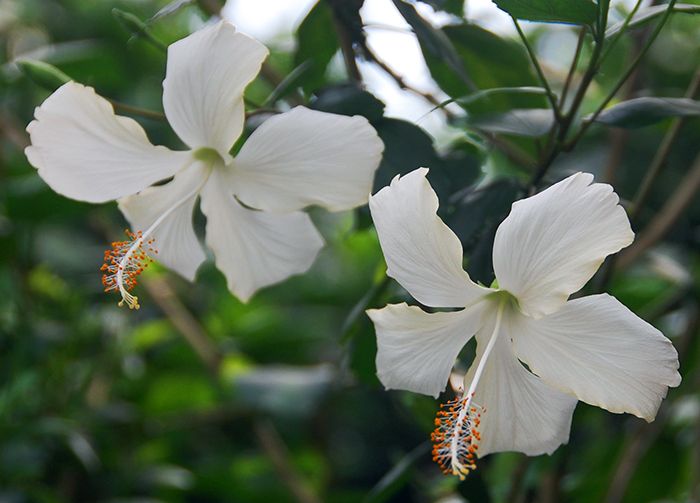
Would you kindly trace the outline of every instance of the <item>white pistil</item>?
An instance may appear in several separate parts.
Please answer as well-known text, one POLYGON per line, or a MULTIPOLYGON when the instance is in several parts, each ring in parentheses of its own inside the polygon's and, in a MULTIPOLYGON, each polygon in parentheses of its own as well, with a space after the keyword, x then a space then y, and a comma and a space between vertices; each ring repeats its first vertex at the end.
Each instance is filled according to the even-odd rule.
MULTIPOLYGON (((472 407, 482 408, 473 402, 473 398, 479 381, 484 370, 487 360, 495 345, 495 343, 499 335, 503 312, 505 308, 505 299, 499 301, 499 302, 494 329, 485 349, 480 359, 477 367, 468 389, 464 386, 466 390, 462 396, 462 400, 466 400, 463 405, 456 420, 456 430, 461 430, 471 413, 472 407)), ((464 468, 459 461, 460 441, 461 431, 456 431, 451 441, 451 456, 455 474, 462 472, 464 468)), ((464 433, 468 434, 471 432, 467 431, 464 433)))
POLYGON ((436 428, 430 436, 433 443, 432 455, 433 459, 446 474, 456 475, 463 480, 472 470, 476 469, 476 458, 481 435, 479 430, 481 415, 486 409, 474 402, 475 393, 486 364, 499 336, 503 313, 506 305, 512 297, 506 292, 494 292, 494 297, 498 298, 496 321, 490 338, 480 358, 470 384, 466 390, 461 396, 441 405, 436 415, 435 424, 436 428))

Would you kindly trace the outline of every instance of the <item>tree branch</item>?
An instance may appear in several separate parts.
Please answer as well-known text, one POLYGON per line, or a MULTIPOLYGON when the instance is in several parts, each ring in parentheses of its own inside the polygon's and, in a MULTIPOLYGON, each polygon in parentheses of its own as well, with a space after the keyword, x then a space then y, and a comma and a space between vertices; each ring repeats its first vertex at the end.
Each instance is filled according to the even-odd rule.
POLYGON ((284 444, 282 439, 277 431, 269 421, 261 421, 259 420, 254 423, 254 433, 260 445, 269 457, 282 480, 296 498, 299 503, 321 503, 321 501, 314 493, 306 482, 294 468, 292 463, 289 458, 289 453, 284 444))
POLYGON ((565 146, 565 150, 572 149, 609 103, 623 86, 627 80, 636 70, 638 65, 644 57, 661 31, 673 10, 676 0, 670 0, 667 8, 663 16, 648 39, 631 64, 609 94, 598 107, 588 120, 584 122, 579 130, 576 134, 565 146))
POLYGON ((648 249, 660 241, 677 221, 687 207, 695 198, 700 190, 700 153, 695 159, 691 169, 681 181, 676 190, 669 198, 658 214, 649 224, 636 241, 619 256, 618 263, 618 269, 624 269, 635 261, 648 249))
MULTIPOLYGON (((634 224, 636 222, 652 188, 654 182, 664 166, 669 155, 672 147, 685 121, 685 117, 675 118, 664 137, 648 169, 633 201, 630 218, 634 224)), ((685 98, 694 98, 700 91, 700 67, 695 73, 691 82, 685 93, 685 98)))

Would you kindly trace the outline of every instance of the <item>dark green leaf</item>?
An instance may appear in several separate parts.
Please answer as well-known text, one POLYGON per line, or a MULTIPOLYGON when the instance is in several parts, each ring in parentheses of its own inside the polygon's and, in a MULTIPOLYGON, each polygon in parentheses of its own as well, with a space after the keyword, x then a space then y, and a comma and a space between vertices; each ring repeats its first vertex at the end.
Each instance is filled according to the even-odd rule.
MULTIPOLYGON (((626 29, 636 28, 645 24, 657 17, 662 15, 668 8, 666 4, 647 7, 641 9, 633 16, 626 29)), ((680 4, 676 3, 673 8, 673 12, 696 14, 700 13, 700 5, 692 4, 680 4)), ((624 21, 620 21, 606 30, 605 37, 609 38, 616 35, 624 26, 624 21)))
POLYGON ((375 176, 375 191, 389 184, 391 180, 398 174, 406 174, 420 167, 434 167, 441 162, 434 148, 432 138, 424 131, 410 122, 397 119, 386 118, 374 124, 377 131, 385 146, 382 162, 375 176))
POLYGON ((595 22, 598 10, 596 4, 589 0, 493 0, 498 7, 516 18, 530 21, 534 21, 588 25, 595 22))
POLYGON ((429 176, 431 183, 440 197, 448 197, 451 192, 451 187, 455 184, 459 187, 466 185, 475 179, 479 172, 479 160, 469 151, 456 147, 445 157, 440 156, 436 151, 431 137, 422 129, 411 123, 396 119, 385 118, 373 124, 385 145, 383 158, 375 177, 375 191, 389 184, 397 174, 406 174, 420 167, 427 167, 431 169, 429 176))
POLYGON ((474 89, 474 84, 466 72, 462 62, 457 52, 451 42, 441 30, 436 28, 431 24, 420 16, 413 6, 401 0, 393 0, 396 7, 404 18, 413 29, 420 43, 423 50, 428 52, 435 58, 443 62, 456 75, 460 78, 463 84, 474 89))
POLYGON ((495 114, 486 114, 469 117, 468 124, 472 127, 484 131, 495 133, 511 134, 516 136, 535 137, 543 136, 548 133, 554 123, 554 116, 551 110, 547 109, 516 109, 508 112, 495 114))
POLYGON ((298 82, 306 92, 310 93, 323 86, 325 81, 324 76, 326 69, 334 54, 338 51, 339 47, 334 27, 332 11, 325 1, 319 1, 310 11, 299 27, 297 33, 298 46, 294 58, 294 65, 298 67, 305 64, 310 65, 298 82))
POLYGON ((520 193, 520 186, 511 179, 502 179, 485 186, 468 190, 458 198, 454 205, 453 210, 446 221, 463 243, 464 248, 468 253, 469 258, 467 269, 473 280, 489 285, 493 279, 492 250, 496 228, 509 212, 512 203, 520 193))
MULTIPOLYGON (((472 24, 448 25, 442 29, 442 33, 446 36, 457 52, 461 64, 476 88, 481 89, 528 87, 538 86, 538 82, 524 48, 514 41, 503 39, 491 32, 472 24)), ((494 94, 462 105, 467 111, 484 113, 509 110, 513 108, 526 108, 541 107, 545 105, 545 97, 529 94, 494 94)), ((466 86, 464 80, 448 65, 442 59, 431 52, 425 42, 419 38, 422 50, 431 73, 440 87, 452 98, 460 98, 475 90, 466 86)))
POLYGON ((441 103, 430 111, 440 109, 451 103, 458 103, 464 107, 466 107, 478 101, 488 97, 500 94, 523 94, 546 95, 547 91, 545 88, 529 86, 525 86, 521 87, 507 87, 487 89, 479 91, 457 98, 452 98, 441 103))
POLYGON ((487 227, 493 224, 498 225, 510 209, 512 203, 518 195, 520 188, 518 184, 509 179, 501 179, 482 187, 468 189, 457 195, 453 210, 446 220, 463 243, 466 250, 472 250, 481 233, 487 227))
POLYGON ((384 104, 370 93, 353 84, 343 84, 325 88, 316 93, 316 97, 310 104, 311 108, 317 110, 345 115, 362 115, 372 122, 382 118, 384 110, 384 104))
POLYGON ((420 0, 421 2, 429 5, 437 11, 443 11, 454 15, 460 17, 464 17, 464 0, 420 0))
POLYGON ((684 98, 643 97, 622 102, 605 110, 596 118, 596 122, 602 123, 611 126, 625 128, 637 128, 646 126, 656 123, 669 117, 700 116, 700 101, 684 98))

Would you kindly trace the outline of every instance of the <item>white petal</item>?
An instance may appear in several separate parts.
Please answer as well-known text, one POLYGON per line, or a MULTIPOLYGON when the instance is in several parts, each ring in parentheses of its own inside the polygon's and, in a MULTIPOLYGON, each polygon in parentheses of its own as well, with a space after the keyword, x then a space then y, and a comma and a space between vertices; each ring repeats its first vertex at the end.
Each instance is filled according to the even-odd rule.
MULTIPOLYGON (((553 388, 525 369, 515 356, 509 335, 506 331, 499 336, 488 359, 474 396, 474 402, 485 408, 481 418, 481 441, 478 452, 480 458, 492 452, 517 451, 529 455, 550 454, 560 445, 568 442, 572 416, 577 402, 576 398, 553 388)), ((477 333, 477 356, 464 382, 470 382, 482 353, 486 346, 493 323, 477 333)))
POLYGON ((569 295, 581 289, 596 271, 606 256, 617 252, 631 243, 634 237, 627 216, 611 186, 592 182, 593 176, 587 173, 577 173, 534 196, 514 203, 510 214, 498 228, 494 242, 493 259, 495 273, 501 288, 509 291, 517 297, 523 312, 536 318, 555 311, 563 305, 569 295))
POLYGON ((132 119, 115 115, 112 105, 105 99, 97 95, 93 89, 74 82, 68 82, 59 88, 35 110, 35 119, 27 128, 32 144, 24 150, 27 158, 47 184, 56 192, 73 199, 91 202, 104 202, 135 193, 160 180, 170 177, 190 161, 190 154, 186 152, 173 152, 161 146, 152 146, 142 127, 132 119))
POLYGON ((192 220, 194 207, 200 187, 207 177, 209 168, 198 163, 175 175, 174 179, 165 185, 150 187, 139 193, 120 200, 119 207, 131 225, 133 230, 147 231, 158 219, 162 219, 151 235, 155 238, 154 246, 159 252, 153 257, 190 281, 194 279, 197 269, 205 259, 205 255, 193 228, 192 220))
POLYGON ((269 211, 294 211, 310 205, 318 205, 334 211, 350 209, 366 203, 372 188, 374 173, 380 162, 383 145, 375 130, 363 116, 352 117, 310 110, 300 105, 290 111, 270 118, 257 128, 243 146, 234 163, 236 194, 246 205, 269 211))
POLYGON ((395 279, 422 304, 434 307, 464 307, 490 291, 472 282, 462 266, 463 250, 458 238, 437 215, 438 198, 425 177, 428 172, 427 168, 420 168, 402 177, 395 177, 389 186, 370 197, 369 206, 388 268, 386 274, 395 279))
POLYGON ((282 281, 292 275, 307 272, 324 242, 308 215, 302 212, 274 214, 244 208, 234 197, 229 181, 216 169, 206 184, 201 194, 201 209, 207 218, 206 241, 215 254, 217 267, 225 274, 229 290, 243 301, 247 301, 258 289, 282 281))
POLYGON ((193 149, 208 147, 217 149, 224 158, 242 131, 244 118, 243 90, 255 77, 268 53, 267 48, 254 39, 236 31, 233 25, 223 21, 205 28, 169 46, 166 77, 163 83, 163 103, 165 112, 171 125, 183 142, 193 149))
POLYGON ((557 312, 537 320, 521 316, 514 319, 512 332, 518 356, 529 365, 532 371, 554 387, 574 394, 581 400, 617 413, 628 412, 649 421, 653 420, 669 386, 677 386, 680 382, 678 356, 672 344, 663 334, 630 311, 612 296, 602 294, 569 301, 557 312))
POLYGON ((377 336, 377 352, 376 363, 378 377, 386 389, 401 389, 431 395, 437 397, 445 388, 452 368, 462 348, 479 328, 483 309, 479 306, 455 312, 426 313, 419 308, 402 303, 366 311, 374 323, 377 336))

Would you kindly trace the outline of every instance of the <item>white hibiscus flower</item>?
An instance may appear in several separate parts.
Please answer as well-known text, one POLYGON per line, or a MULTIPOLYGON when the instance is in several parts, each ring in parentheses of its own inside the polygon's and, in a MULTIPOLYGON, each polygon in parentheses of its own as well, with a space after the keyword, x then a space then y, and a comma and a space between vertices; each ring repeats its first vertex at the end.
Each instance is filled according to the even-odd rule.
POLYGON ((387 274, 397 280, 416 300, 429 307, 462 309, 431 313, 404 303, 367 311, 376 328, 378 345, 377 362, 378 376, 387 389, 402 389, 435 396, 444 390, 457 355, 473 335, 477 342, 477 355, 464 380, 464 394, 444 406, 436 419, 433 456, 445 472, 463 477, 475 467, 476 456, 502 451, 518 451, 531 455, 551 453, 561 444, 567 442, 574 409, 578 400, 618 413, 627 412, 652 422, 669 387, 680 384, 678 356, 669 339, 606 293, 570 300, 569 296, 583 287, 607 256, 631 244, 634 236, 626 215, 610 185, 594 183, 592 174, 578 173, 529 198, 516 202, 496 233, 492 258, 498 287, 486 288, 473 283, 462 267, 463 250, 457 236, 437 217, 438 199, 425 177, 428 169, 419 169, 399 178, 370 198, 370 209, 388 266, 387 274))
POLYGON ((106 290, 118 290, 129 308, 139 308, 138 299, 129 292, 157 246, 159 261, 191 281, 205 255, 192 227, 192 216, 198 196, 207 221, 206 242, 215 254, 217 267, 225 274, 230 291, 245 302, 259 289, 308 270, 324 242, 307 214, 299 210, 312 204, 334 211, 345 210, 366 203, 384 146, 366 118, 341 116, 298 107, 269 119, 256 129, 234 158, 228 153, 244 129, 244 88, 255 78, 268 51, 261 43, 236 31, 232 25, 221 21, 170 45, 163 97, 164 110, 170 125, 190 150, 176 151, 151 144, 140 124, 129 118, 116 116, 111 105, 91 88, 71 81, 58 89, 35 111, 35 119, 27 127, 32 143, 26 150, 27 158, 53 190, 70 198, 95 203, 115 200, 135 231, 106 254, 104 283, 106 290), (168 184, 152 185, 172 177, 168 184))

